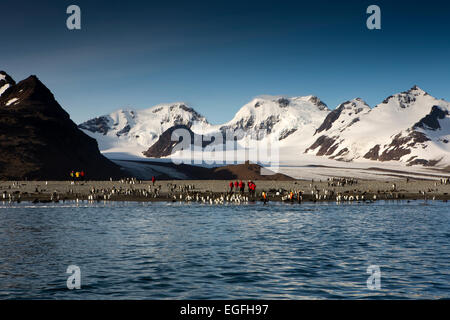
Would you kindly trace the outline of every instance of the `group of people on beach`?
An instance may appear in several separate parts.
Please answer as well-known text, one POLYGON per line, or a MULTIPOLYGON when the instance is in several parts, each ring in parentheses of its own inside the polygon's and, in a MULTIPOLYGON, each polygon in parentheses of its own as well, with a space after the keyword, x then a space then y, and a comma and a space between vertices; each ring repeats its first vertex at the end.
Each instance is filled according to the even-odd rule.
MULTIPOLYGON (((244 194, 245 190, 245 184, 241 179, 238 183, 238 181, 233 182, 232 180, 229 184, 229 192, 232 193, 233 191, 238 192, 238 189, 241 194, 244 194)), ((247 183, 248 189, 250 195, 255 196, 256 194, 256 185, 253 181, 249 180, 247 183)))
POLYGON ((85 174, 84 170, 78 171, 73 170, 70 172, 70 176, 72 180, 84 180, 85 176, 85 174))

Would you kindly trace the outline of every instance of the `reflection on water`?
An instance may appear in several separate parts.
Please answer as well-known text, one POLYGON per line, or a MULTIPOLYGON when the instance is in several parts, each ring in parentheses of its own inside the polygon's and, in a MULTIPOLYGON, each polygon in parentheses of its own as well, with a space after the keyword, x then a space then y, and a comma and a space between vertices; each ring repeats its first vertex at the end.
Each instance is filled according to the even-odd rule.
POLYGON ((228 299, 251 298, 273 299, 380 298, 450 298, 450 212, 448 204, 430 201, 426 206, 421 202, 379 202, 374 204, 312 204, 294 205, 274 204, 268 205, 216 206, 192 204, 145 203, 67 204, 56 205, 0 204, 0 298, 125 299, 228 299), (68 290, 66 285, 68 265, 78 265, 82 270, 81 290, 68 290), (378 265, 381 269, 381 289, 374 291, 367 289, 366 281, 369 276, 366 272, 369 265, 378 265))

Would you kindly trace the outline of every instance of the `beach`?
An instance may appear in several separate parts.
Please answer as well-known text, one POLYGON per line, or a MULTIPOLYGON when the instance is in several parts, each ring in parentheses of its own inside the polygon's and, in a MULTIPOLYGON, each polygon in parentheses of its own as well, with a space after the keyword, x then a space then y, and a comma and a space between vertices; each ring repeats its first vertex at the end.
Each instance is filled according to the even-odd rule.
POLYGON ((273 181, 254 181, 256 188, 255 194, 249 194, 246 180, 242 183, 246 185, 243 193, 235 188, 230 192, 230 181, 220 180, 178 180, 156 181, 154 185, 151 181, 141 181, 133 179, 127 179, 115 181, 0 181, 0 201, 7 201, 54 202, 70 200, 84 201, 88 200, 95 201, 191 201, 215 203, 235 202, 262 201, 264 191, 267 201, 289 201, 293 202, 312 201, 370 201, 392 199, 411 199, 442 200, 446 201, 450 199, 450 184, 442 183, 441 179, 431 180, 409 180, 405 179, 387 180, 361 180, 340 178, 318 181, 313 180, 273 181))

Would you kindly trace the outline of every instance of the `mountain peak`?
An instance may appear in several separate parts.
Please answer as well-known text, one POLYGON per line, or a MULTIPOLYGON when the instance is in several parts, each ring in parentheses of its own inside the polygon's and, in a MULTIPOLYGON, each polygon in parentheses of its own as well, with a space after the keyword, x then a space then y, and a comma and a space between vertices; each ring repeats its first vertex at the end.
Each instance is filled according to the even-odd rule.
POLYGON ((7 78, 11 78, 12 79, 5 71, 1 70, 0 71, 0 80, 7 78))
POLYGON ((339 129, 341 129, 344 127, 348 127, 359 121, 359 116, 356 116, 363 112, 369 112, 371 109, 365 101, 360 98, 354 98, 354 99, 344 102, 335 109, 330 112, 325 118, 323 122, 314 134, 314 135, 319 133, 323 131, 327 131, 331 129, 336 124, 339 129))
MULTIPOLYGON (((0 97, 0 107, 1 111, 0 124, 0 153, 2 157, 2 163, 0 167, 0 179, 14 180, 35 179, 46 179, 67 180, 69 171, 76 169, 87 171, 92 179, 105 179, 109 177, 119 177, 123 176, 119 167, 102 156, 99 152, 97 142, 89 137, 79 130, 64 110, 58 103, 49 89, 35 76, 31 76, 26 79, 10 86, 0 97)), ((7 76, 4 71, 0 75, 1 81, 6 81, 7 76)))
MULTIPOLYGON (((207 119, 186 103, 182 102, 160 104, 146 109, 120 109, 109 114, 85 121, 77 126, 92 137, 97 138, 100 136, 103 138, 99 141, 102 150, 108 149, 121 144, 131 145, 135 148, 143 150, 153 144, 167 130, 172 127, 179 125, 183 125, 195 131, 204 129, 210 126, 207 119)), ((138 154, 142 153, 139 150, 138 154)))
POLYGON ((30 75, 29 77, 23 80, 23 81, 27 81, 40 82, 39 78, 35 75, 30 75))
POLYGON ((342 110, 346 109, 351 110, 351 109, 356 111, 356 113, 358 113, 366 109, 370 109, 370 107, 363 99, 359 98, 355 98, 348 101, 346 101, 340 104, 335 110, 342 110))
POLYGON ((29 77, 19 82, 18 84, 20 84, 24 86, 36 88, 38 87, 40 88, 44 88, 49 91, 50 91, 40 80, 37 76, 33 75, 30 75, 29 77))
POLYGON ((33 75, 11 86, 13 89, 9 90, 7 96, 11 99, 17 99, 21 101, 30 100, 52 102, 54 101, 54 97, 50 90, 35 76, 33 75))
POLYGON ((368 103, 364 100, 363 99, 358 97, 351 100, 352 104, 353 102, 354 107, 359 108, 366 109, 370 109, 370 107, 368 103))
POLYGON ((427 96, 428 94, 426 91, 422 90, 419 86, 415 85, 413 87, 408 90, 395 95, 393 96, 408 96, 413 98, 416 97, 423 96, 427 96))
POLYGON ((20 109, 26 112, 39 112, 48 116, 62 117, 68 119, 70 118, 67 112, 59 105, 51 91, 35 76, 31 76, 11 86, 0 97, 0 106, 3 106, 16 109, 20 109))
POLYGON ((416 85, 414 85, 410 90, 406 91, 406 93, 410 93, 411 95, 411 93, 417 95, 427 95, 427 92, 426 92, 416 85))
POLYGON ((10 87, 15 85, 16 84, 14 80, 4 71, 0 71, 0 96, 10 87))
POLYGON ((367 104, 362 98, 358 97, 351 100, 353 101, 357 101, 367 105, 367 104))
POLYGON ((171 111, 176 110, 183 110, 187 112, 195 112, 195 110, 186 103, 184 102, 175 102, 171 103, 165 103, 159 104, 144 110, 152 111, 154 113, 171 111))
POLYGON ((304 97, 308 99, 306 100, 312 103, 318 107, 319 107, 320 110, 327 110, 328 108, 328 107, 321 99, 316 96, 312 95, 306 97, 304 97))
POLYGON ((429 96, 429 94, 416 85, 415 84, 412 88, 407 91, 402 92, 388 97, 381 103, 383 104, 387 104, 392 101, 396 101, 400 106, 402 108, 404 108, 416 101, 417 97, 422 97, 429 96))
MULTIPOLYGON (((179 118, 179 124, 189 124, 185 122, 193 121, 197 121, 201 122, 208 123, 205 117, 194 109, 184 102, 177 102, 173 103, 165 104, 160 104, 155 106, 141 111, 145 112, 150 112, 155 115, 166 118, 179 118)), ((138 113, 140 111, 134 111, 138 113)))

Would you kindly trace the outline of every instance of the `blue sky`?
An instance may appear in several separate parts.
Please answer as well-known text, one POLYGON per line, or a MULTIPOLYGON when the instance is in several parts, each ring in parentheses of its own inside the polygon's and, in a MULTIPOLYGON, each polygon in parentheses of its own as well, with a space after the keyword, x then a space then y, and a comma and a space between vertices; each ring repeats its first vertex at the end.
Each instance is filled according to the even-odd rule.
POLYGON ((34 73, 51 89, 60 103, 77 123, 124 107, 147 108, 159 103, 185 101, 205 116, 211 123, 222 123, 231 119, 240 107, 256 96, 264 94, 296 96, 313 94, 318 96, 331 108, 354 97, 361 97, 373 107, 389 95, 406 90, 416 84, 438 98, 450 99, 450 5, 443 1, 366 1, 362 0, 330 1, 233 1, 85 1, 19 1, 5 0, 0 3, 1 32, 0 37, 0 69, 7 71, 17 82, 34 73), (66 7, 71 4, 80 5, 82 12, 82 31, 69 31, 66 27, 66 7), (380 5, 382 17, 382 30, 369 31, 366 27, 366 8, 372 4, 380 5))

